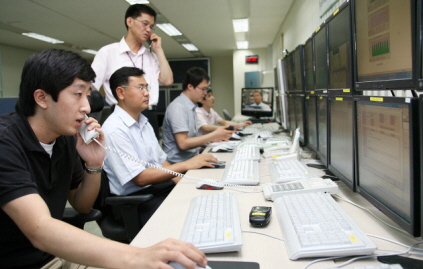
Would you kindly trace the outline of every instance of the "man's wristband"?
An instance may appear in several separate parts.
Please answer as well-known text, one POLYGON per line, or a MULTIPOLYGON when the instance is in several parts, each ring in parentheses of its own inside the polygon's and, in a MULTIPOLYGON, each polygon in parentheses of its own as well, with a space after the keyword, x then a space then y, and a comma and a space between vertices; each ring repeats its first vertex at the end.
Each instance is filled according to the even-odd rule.
POLYGON ((96 169, 92 169, 87 167, 86 163, 84 163, 84 170, 89 174, 96 174, 101 172, 103 168, 104 164, 104 161, 103 163, 100 167, 96 169))

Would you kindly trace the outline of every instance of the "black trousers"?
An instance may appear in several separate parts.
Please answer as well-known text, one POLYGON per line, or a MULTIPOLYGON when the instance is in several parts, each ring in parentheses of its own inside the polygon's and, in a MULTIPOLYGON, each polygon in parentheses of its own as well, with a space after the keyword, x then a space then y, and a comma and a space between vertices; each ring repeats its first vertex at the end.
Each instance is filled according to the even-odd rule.
POLYGON ((149 122, 153 128, 156 137, 159 142, 160 137, 159 128, 158 118, 157 111, 155 110, 145 110, 141 113, 148 118, 149 122))

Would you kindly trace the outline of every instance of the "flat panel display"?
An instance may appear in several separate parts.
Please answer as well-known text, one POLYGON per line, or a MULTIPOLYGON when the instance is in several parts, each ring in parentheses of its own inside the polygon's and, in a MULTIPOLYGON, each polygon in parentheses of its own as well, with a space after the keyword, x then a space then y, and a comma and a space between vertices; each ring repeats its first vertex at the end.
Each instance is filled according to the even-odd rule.
POLYGON ((318 137, 317 132, 317 117, 316 96, 307 96, 305 97, 306 105, 306 113, 307 125, 306 123, 307 128, 308 146, 315 151, 317 151, 318 146, 317 141, 318 137))
POLYGON ((273 86, 268 88, 242 88, 241 113, 242 115, 249 116, 256 118, 265 117, 273 117, 273 106, 274 90, 273 86))
POLYGON ((414 236, 420 235, 420 224, 419 205, 416 201, 420 201, 419 165, 418 140, 418 113, 417 98, 381 97, 362 96, 357 102, 357 146, 358 150, 357 159, 358 166, 357 191, 408 232, 414 236))
POLYGON ((316 91, 321 91, 325 94, 328 88, 328 69, 327 36, 327 28, 325 24, 322 24, 318 29, 313 36, 314 51, 315 59, 315 87, 316 91))
POLYGON ((288 114, 289 130, 293 132, 297 128, 296 117, 295 103, 295 99, 293 95, 288 95, 288 114))
POLYGON ((416 60, 417 58, 415 70, 416 76, 415 75, 416 79, 415 87, 419 90, 423 90, 423 0, 418 0, 417 3, 417 8, 416 29, 415 27, 416 35, 416 60))
POLYGON ((298 93, 303 93, 304 91, 304 54, 303 52, 304 46, 300 45, 293 52, 294 61, 295 75, 295 92, 298 93))
POLYGON ((297 127, 300 131, 300 142, 302 142, 304 146, 305 145, 307 144, 307 139, 306 141, 307 134, 307 130, 305 124, 305 115, 304 108, 305 110, 304 99, 305 97, 302 95, 295 95, 295 112, 297 127))
POLYGON ((287 65, 287 91, 290 92, 295 92, 296 90, 295 73, 295 69, 293 55, 291 52, 290 54, 286 55, 287 56, 283 59, 286 59, 287 65))
POLYGON ((317 96, 317 115, 318 119, 317 121, 318 143, 318 151, 317 153, 322 163, 327 166, 328 162, 328 142, 327 144, 328 136, 328 100, 327 96, 319 95, 321 96, 317 96))
POLYGON ((355 90, 383 90, 407 88, 413 87, 413 60, 412 37, 412 13, 411 0, 393 1, 378 0, 374 1, 355 1, 356 51, 356 59, 357 77, 355 90))
POLYGON ((204 69, 208 74, 210 78, 210 60, 207 58, 193 58, 191 59, 169 59, 169 64, 173 72, 174 84, 182 84, 184 78, 187 70, 192 67, 199 67, 204 69))
POLYGON ((329 170, 333 173, 348 186, 352 189, 355 190, 354 179, 355 174, 354 171, 355 166, 354 149, 354 103, 352 97, 329 97, 329 149, 330 153, 329 170))
POLYGON ((314 61, 313 46, 313 42, 311 38, 307 40, 305 45, 304 46, 304 57, 305 77, 305 88, 306 92, 314 92, 315 88, 314 77, 314 61))

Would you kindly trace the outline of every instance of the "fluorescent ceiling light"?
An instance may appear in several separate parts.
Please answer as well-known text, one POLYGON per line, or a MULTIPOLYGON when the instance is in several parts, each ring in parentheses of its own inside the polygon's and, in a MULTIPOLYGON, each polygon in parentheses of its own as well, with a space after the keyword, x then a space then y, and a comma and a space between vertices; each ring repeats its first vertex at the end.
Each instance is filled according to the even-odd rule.
POLYGON ((198 51, 198 48, 192 44, 190 43, 188 44, 182 44, 182 46, 183 46, 189 51, 198 51))
POLYGON ((149 1, 147 0, 127 0, 125 1, 132 5, 135 4, 149 4, 149 1))
POLYGON ((248 18, 244 19, 233 19, 233 22, 234 32, 248 32, 249 30, 248 18))
POLYGON ((237 41, 237 48, 240 49, 248 49, 249 42, 247 41, 237 41))
POLYGON ((96 50, 88 49, 84 49, 81 51, 91 54, 96 55, 97 51, 96 50))
POLYGON ((171 36, 178 36, 183 34, 178 30, 170 23, 163 23, 161 24, 157 24, 157 28, 158 27, 168 35, 171 36))
POLYGON ((60 43, 64 43, 64 41, 63 41, 46 36, 35 33, 23 33, 21 34, 35 39, 37 39, 46 42, 52 43, 55 44, 60 43))

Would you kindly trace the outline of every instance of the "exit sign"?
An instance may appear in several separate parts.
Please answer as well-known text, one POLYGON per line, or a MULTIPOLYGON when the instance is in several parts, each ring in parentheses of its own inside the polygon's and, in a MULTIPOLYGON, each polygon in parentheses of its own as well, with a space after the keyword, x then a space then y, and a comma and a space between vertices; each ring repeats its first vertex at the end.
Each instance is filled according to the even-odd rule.
POLYGON ((250 56, 246 56, 246 64, 258 64, 258 55, 252 55, 250 56))

